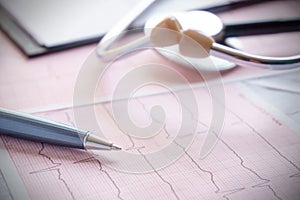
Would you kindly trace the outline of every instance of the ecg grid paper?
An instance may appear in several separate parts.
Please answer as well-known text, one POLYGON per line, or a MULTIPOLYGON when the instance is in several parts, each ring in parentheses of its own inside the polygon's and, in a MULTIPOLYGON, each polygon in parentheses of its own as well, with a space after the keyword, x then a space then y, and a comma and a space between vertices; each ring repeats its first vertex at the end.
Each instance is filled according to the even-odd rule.
MULTIPOLYGON (((198 127, 193 141, 188 148, 182 148, 182 154, 177 160, 161 169, 146 173, 129 173, 114 169, 114 164, 106 160, 101 160, 101 152, 97 160, 91 153, 84 151, 6 137, 1 137, 22 179, 31 199, 297 199, 300 195, 300 135, 292 131, 269 113, 246 98, 240 90, 232 85, 227 85, 225 89, 226 99, 226 114, 224 123, 223 132, 216 145, 209 155, 203 159, 199 159, 200 148, 208 129, 210 116, 205 113, 211 110, 210 96, 202 87, 195 90, 201 102, 199 109, 198 127)), ((147 152, 158 149, 172 141, 180 119, 176 113, 180 111, 175 98, 169 93, 145 97, 138 97, 132 100, 129 104, 135 108, 135 116, 131 116, 132 120, 138 123, 146 125, 149 121, 149 108, 158 102, 170 107, 165 109, 173 116, 169 121, 168 115, 164 126, 151 142, 143 141, 121 134, 112 117, 112 112, 109 102, 95 105, 95 109, 104 131, 110 131, 104 135, 122 146, 126 152, 139 153, 147 158, 147 152)), ((43 117, 70 124, 74 124, 73 109, 63 109, 35 114, 43 117)), ((190 120, 196 119, 192 114, 190 120)))

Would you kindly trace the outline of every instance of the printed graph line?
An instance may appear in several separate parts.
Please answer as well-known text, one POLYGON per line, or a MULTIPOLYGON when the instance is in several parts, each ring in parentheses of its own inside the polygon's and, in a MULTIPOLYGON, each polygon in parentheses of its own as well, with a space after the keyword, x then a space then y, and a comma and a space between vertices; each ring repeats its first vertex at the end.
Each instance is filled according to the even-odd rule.
POLYGON ((205 173, 208 173, 210 177, 210 180, 216 189, 215 191, 217 194, 220 190, 220 188, 216 183, 214 179, 214 175, 211 171, 203 169, 186 150, 184 147, 175 141, 174 142, 175 144, 180 147, 192 162, 198 169, 205 173))
MULTIPOLYGON (((100 171, 105 174, 116 189, 117 191, 117 198, 121 200, 123 200, 123 198, 121 196, 121 191, 116 182, 109 173, 105 170, 103 168, 102 164, 99 160, 92 156, 93 157, 89 157, 75 162, 73 164, 81 163, 86 162, 92 162, 96 161, 97 165, 98 163, 99 169, 100 171)), ((68 122, 74 126, 75 126, 74 122, 72 121, 70 116, 68 112, 65 112, 67 119, 68 122)), ((105 107, 104 105, 103 107, 105 107)))
POLYGON ((207 130, 203 131, 198 132, 200 133, 209 131, 208 130, 208 125, 196 118, 196 117, 192 111, 188 108, 189 107, 184 104, 181 104, 183 108, 185 108, 190 114, 190 116, 191 120, 192 120, 199 125, 205 128, 207 130))
MULTIPOLYGON (((237 158, 240 159, 240 164, 241 166, 254 174, 260 179, 265 182, 263 182, 252 186, 253 188, 258 187, 268 187, 269 189, 272 193, 277 199, 281 199, 283 198, 279 197, 275 190, 270 186, 272 185, 265 185, 265 184, 270 182, 271 181, 262 177, 256 172, 252 169, 246 166, 241 156, 228 144, 216 134, 216 135, 221 142, 231 151, 232 151, 237 158)), ((226 109, 239 119, 239 121, 233 123, 232 125, 236 124, 243 123, 251 130, 254 132, 264 140, 268 145, 272 147, 274 151, 275 151, 287 161, 291 164, 297 169, 299 170, 299 167, 296 165, 285 156, 273 145, 264 137, 253 127, 234 112, 227 106, 226 105, 226 109)), ((280 125, 282 124, 275 119, 272 119, 276 124, 280 125)), ((299 176, 300 174, 300 173, 299 173, 289 176, 292 177, 299 176)), ((240 97, 244 98, 242 94, 239 94, 240 97)), ((186 109, 188 109, 187 106, 186 109)))
MULTIPOLYGON (((54 162, 52 158, 44 153, 42 153, 45 147, 43 143, 41 143, 42 146, 38 153, 40 155, 47 158, 53 165, 53 166, 39 170, 31 172, 30 173, 30 174, 39 173, 47 171, 51 171, 53 170, 57 171, 58 175, 58 178, 65 186, 70 195, 71 195, 72 199, 76 199, 72 191, 69 186, 68 187, 67 181, 62 178, 61 170, 59 168, 61 165, 61 163, 58 163, 54 162)), ((98 160, 93 157, 92 158, 94 159, 88 158, 72 163, 74 164, 82 162, 88 162, 94 160, 98 163, 100 171, 101 171, 106 174, 106 175, 110 180, 117 190, 118 192, 117 197, 122 200, 124 198, 121 198, 121 191, 119 187, 118 187, 116 183, 106 170, 104 170, 99 160, 98 160)), ((72 121, 70 116, 68 112, 65 112, 66 118, 67 116, 67 121, 74 126, 74 122, 72 121)))
POLYGON ((99 165, 99 167, 100 171, 104 172, 106 175, 110 180, 114 186, 117 190, 117 195, 118 199, 124 200, 123 199, 121 196, 121 190, 118 186, 116 182, 112 177, 107 171, 103 169, 102 163, 97 159, 98 160, 96 160, 99 165))
POLYGON ((222 139, 221 138, 217 138, 236 156, 240 161, 240 165, 245 169, 249 171, 253 174, 259 179, 263 181, 262 183, 257 184, 251 187, 254 187, 252 188, 259 187, 268 187, 276 198, 279 199, 281 199, 276 193, 274 189, 269 185, 265 185, 265 184, 270 182, 270 180, 266 179, 261 176, 255 171, 249 167, 246 166, 244 161, 242 157, 227 143, 222 139))
POLYGON ((229 190, 227 190, 220 192, 224 194, 225 195, 221 196, 227 200, 231 199, 227 196, 233 195, 237 193, 241 192, 247 188, 244 187, 240 187, 242 188, 236 188, 229 190))
MULTIPOLYGON (((146 106, 139 97, 138 99, 137 97, 137 102, 141 104, 144 111, 149 117, 149 119, 151 119, 151 115, 150 117, 149 112, 146 107, 146 106)), ((152 120, 158 123, 161 123, 161 121, 156 118, 154 117, 156 116, 153 116, 152 120)), ((170 136, 169 132, 165 132, 166 136, 166 139, 169 139, 171 135, 170 136)), ((164 125, 164 129, 166 125, 166 124, 165 122, 164 125)))
MULTIPOLYGON (((174 143, 178 146, 181 147, 184 152, 196 167, 203 172, 209 174, 211 183, 213 184, 216 189, 215 192, 216 194, 220 193, 224 194, 222 197, 228 200, 229 200, 228 195, 233 194, 237 192, 239 192, 245 189, 244 187, 240 188, 236 188, 231 190, 225 191, 221 191, 220 187, 217 184, 214 179, 214 174, 210 171, 202 168, 193 158, 186 150, 185 148, 175 141, 171 141, 174 143)), ((190 114, 191 119, 199 125, 204 126, 207 130, 208 128, 208 126, 204 123, 197 119, 195 117, 192 111, 190 111, 183 103, 182 105, 190 114)), ((169 134, 166 128, 166 123, 163 128, 167 135, 171 135, 169 134)), ((145 105, 143 105, 143 108, 149 113, 147 110, 145 105)), ((138 101, 142 104, 144 103, 142 101, 138 101)), ((157 120, 157 121, 159 120, 155 118, 152 120, 157 120)))
POLYGON ((53 171, 53 170, 57 172, 58 174, 58 180, 62 182, 65 187, 70 195, 72 199, 75 199, 74 195, 72 191, 67 183, 67 181, 62 178, 61 168, 60 170, 61 163, 55 162, 54 161, 52 158, 44 153, 43 154, 44 147, 45 149, 44 143, 41 143, 41 148, 38 153, 39 155, 44 157, 50 161, 53 166, 51 167, 39 170, 30 172, 29 174, 40 173, 42 173, 48 171, 53 171))
MULTIPOLYGON (((209 173, 211 177, 211 180, 212 184, 218 189, 214 192, 217 193, 222 193, 223 195, 222 197, 228 200, 229 200, 229 198, 228 196, 242 191, 246 188, 245 187, 233 188, 235 189, 227 190, 221 190, 221 189, 216 183, 216 181, 214 181, 214 175, 212 171, 204 170, 209 173)), ((191 119, 195 121, 198 125, 200 125, 206 128, 207 130, 205 131, 206 133, 209 128, 208 125, 202 122, 194 116, 193 112, 185 105, 183 104, 182 106, 190 113, 191 117, 191 119)), ((193 159, 191 155, 190 156, 186 150, 184 150, 189 157, 196 166, 200 169, 200 167, 198 163, 193 159)), ((216 136, 219 138, 221 137, 216 136)))
POLYGON ((244 100, 244 101, 248 103, 256 109, 260 111, 262 113, 271 118, 273 122, 277 124, 278 126, 282 126, 282 124, 278 119, 274 117, 268 112, 263 108, 253 103, 250 99, 246 98, 244 94, 240 93, 237 95, 244 100))
MULTIPOLYGON (((256 172, 252 169, 246 166, 243 159, 242 158, 231 146, 222 139, 215 133, 219 140, 240 160, 240 165, 245 169, 253 174, 259 179, 263 181, 264 182, 252 186, 253 188, 258 187, 267 187, 272 193, 274 197, 280 200, 282 200, 281 199, 275 191, 269 184, 265 185, 265 184, 270 182, 271 181, 262 177, 256 172)), ((182 148, 185 153, 189 158, 196 166, 197 168, 206 173, 209 173, 211 177, 211 181, 214 186, 216 189, 215 193, 224 193, 223 198, 229 199, 227 196, 232 195, 245 189, 244 187, 240 188, 236 188, 231 190, 225 191, 221 191, 219 187, 214 180, 214 176, 212 172, 207 170, 205 170, 199 166, 197 162, 192 158, 190 154, 187 153, 186 149, 179 144, 175 141, 172 142, 174 143, 182 148)), ((187 108, 188 107, 182 104, 183 107, 190 113, 191 117, 191 119, 205 127, 208 128, 208 127, 205 123, 201 122, 200 123, 198 119, 196 119, 192 111, 187 108)), ((149 111, 147 111, 146 107, 143 103, 142 101, 139 101, 144 109, 149 115, 149 111)), ((164 125, 164 132, 168 133, 167 135, 170 135, 167 130, 166 129, 166 125, 164 125)), ((154 118, 153 120, 158 120, 154 118)))
MULTIPOLYGON (((208 175, 211 183, 210 186, 214 190, 216 194, 221 194, 223 198, 229 200, 231 196, 247 189, 246 185, 227 190, 222 190, 218 183, 218 180, 213 170, 208 170, 200 166, 200 163, 190 154, 188 150, 175 141, 171 141, 183 150, 184 155, 191 161, 192 165, 198 169, 197 172, 200 176, 202 172, 208 175)), ((239 151, 231 146, 229 141, 221 137, 218 141, 231 152, 233 156, 237 158, 239 165, 244 169, 252 174, 260 180, 255 182, 257 183, 251 185, 251 188, 266 188, 272 193, 273 197, 280 200, 281 198, 277 191, 272 188, 272 178, 268 179, 262 176, 256 171, 247 165, 247 160, 245 161, 243 157, 239 153, 239 151)), ((260 138, 277 154, 281 157, 283 161, 288 163, 300 172, 299 166, 292 161, 264 136, 264 134, 255 129, 253 126, 232 110, 226 106, 226 108, 232 115, 236 117, 238 121, 231 122, 231 126, 238 125, 243 125, 251 131, 260 138)), ((44 157, 49 161, 50 161, 52 166, 38 170, 29 172, 29 174, 41 173, 51 171, 57 172, 57 178, 65 187, 72 199, 75 199, 74 194, 64 177, 61 167, 62 167, 62 162, 57 162, 50 156, 45 153, 45 146, 42 142, 38 154, 44 157)), ((142 150, 147 147, 143 146, 136 146, 135 142, 130 135, 126 134, 132 145, 125 150, 136 150, 152 168, 154 173, 162 183, 167 185, 176 199, 180 199, 180 191, 175 189, 176 183, 171 182, 151 164, 150 160, 147 159, 147 154, 144 154, 142 150)), ((84 158, 84 159, 73 162, 73 164, 77 164, 86 162, 90 162, 95 164, 101 173, 105 174, 105 175, 116 189, 115 194, 117 199, 124 199, 122 191, 117 182, 109 172, 110 171, 105 170, 103 165, 100 160, 93 157, 84 158)), ((203 128, 203 127, 208 130, 208 125, 198 119, 188 107, 184 105, 182 105, 191 115, 191 119, 203 128)), ((171 139, 171 134, 166 123, 164 123, 162 129, 167 138, 171 139)), ((141 107, 151 118, 150 113, 147 109, 147 105, 140 99, 138 99, 138 103, 140 103, 142 107, 141 107)), ((103 108, 114 122, 117 123, 114 118, 110 110, 103 103, 103 108)), ((69 123, 74 124, 67 110, 65 114, 69 123)), ((296 177, 300 177, 300 173, 289 175, 289 178, 296 177)), ((152 117, 152 120, 160 123, 158 118, 152 117)), ((199 131, 197 133, 205 133, 208 131, 199 131)), ((71 154, 76 158, 76 155, 71 154)))
MULTIPOLYGON (((281 200, 282 198, 278 196, 278 195, 274 189, 272 188, 270 184, 265 184, 268 183, 271 181, 271 180, 264 178, 260 175, 254 170, 249 167, 246 166, 244 161, 242 157, 226 142, 223 139, 217 136, 216 132, 215 134, 217 138, 218 137, 218 140, 224 144, 240 161, 240 165, 245 169, 252 173, 253 174, 259 179, 263 181, 262 183, 256 184, 252 186, 253 188, 260 187, 267 187, 272 193, 274 197, 281 200)), ((239 122, 235 122, 231 125, 235 124, 246 123, 244 119, 243 121, 242 118, 232 111, 230 108, 226 107, 227 110, 229 111, 241 121, 239 122)), ((248 126, 249 129, 253 131, 256 130, 252 127, 248 126)))
POLYGON ((125 199, 121 197, 121 190, 118 186, 116 182, 108 172, 103 168, 102 164, 99 160, 92 156, 81 160, 76 161, 72 164, 75 164, 89 162, 96 162, 99 167, 99 170, 107 176, 107 177, 114 186, 117 191, 117 198, 121 200, 125 199))
POLYGON ((184 152, 196 167, 203 172, 209 174, 211 183, 213 184, 216 189, 215 192, 217 194, 219 194, 220 193, 224 195, 222 197, 228 200, 229 200, 228 196, 235 193, 239 192, 245 189, 245 187, 237 188, 229 190, 221 190, 221 189, 218 185, 215 180, 213 172, 208 170, 201 167, 197 162, 187 151, 184 147, 175 141, 173 141, 177 146, 181 147, 184 152))
MULTIPOLYGON (((221 191, 220 187, 219 187, 214 179, 214 175, 212 172, 201 167, 187 151, 185 148, 174 140, 172 142, 178 146, 183 150, 184 154, 188 156, 188 157, 195 166, 201 171, 205 173, 208 173, 210 177, 210 180, 213 185, 216 189, 215 192, 216 194, 220 193, 224 194, 222 197, 228 200, 230 199, 227 197, 229 194, 233 194, 236 192, 237 192, 241 191, 245 189, 244 187, 240 188, 238 188, 226 191, 221 191)), ((196 119, 195 118, 192 112, 186 107, 185 107, 189 112, 192 120, 194 120, 199 126, 199 124, 206 127, 207 129, 207 125, 202 122, 198 122, 200 121, 196 119)), ((163 129, 166 134, 167 132, 167 137, 171 135, 170 134, 168 130, 166 128, 166 124, 164 124, 163 129)), ((140 104, 143 104, 143 107, 145 111, 149 114, 149 112, 146 108, 146 107, 142 101, 139 101, 140 104)), ((159 123, 158 119, 154 118, 153 120, 155 120, 159 123)), ((150 163, 149 163, 150 165, 152 164, 150 163)))
MULTIPOLYGON (((141 149, 146 147, 144 146, 136 146, 136 145, 133 140, 131 136, 127 134, 123 134, 126 135, 128 137, 131 143, 131 146, 125 149, 126 150, 136 150, 141 149)), ((103 107, 106 113, 108 114, 115 124, 117 123, 114 118, 113 115, 106 106, 104 103, 103 107)))
POLYGON ((126 136, 129 138, 129 139, 131 143, 131 146, 125 149, 125 150, 129 151, 127 150, 139 150, 145 148, 145 146, 136 146, 136 145, 133 140, 131 136, 129 135, 126 136))
MULTIPOLYGON (((281 152, 269 141, 258 131, 256 129, 234 112, 232 110, 228 109, 232 114, 236 117, 244 124, 253 132, 258 136, 269 146, 281 157, 285 160, 292 166, 297 170, 300 172, 300 168, 292 161, 289 159, 281 152)), ((290 177, 298 177, 299 173, 295 173, 297 174, 290 175, 290 177)))
MULTIPOLYGON (((54 166, 48 167, 50 168, 46 168, 39 170, 30 172, 30 174, 41 173, 41 172, 52 171, 57 171, 58 175, 58 180, 60 180, 65 186, 70 195, 71 195, 72 199, 76 199, 73 193, 66 180, 63 179, 62 176, 61 170, 59 168, 61 165, 61 163, 56 162, 55 163, 51 157, 41 152, 43 151, 45 147, 43 143, 40 144, 42 144, 42 148, 40 149, 39 154, 40 155, 47 158, 54 166)), ((121 196, 121 191, 119 187, 118 187, 116 183, 107 171, 103 169, 101 162, 93 157, 89 157, 84 159, 76 161, 73 164, 81 163, 86 162, 92 162, 96 161, 99 166, 100 171, 104 173, 110 180, 116 189, 117 191, 117 195, 118 199, 124 200, 123 199, 121 196)))
POLYGON ((90 162, 95 160, 94 156, 89 156, 91 157, 86 158, 76 161, 73 162, 73 164, 81 163, 90 162))
POLYGON ((142 155, 146 162, 150 165, 154 172, 162 181, 168 185, 176 199, 180 200, 178 199, 180 199, 172 184, 163 177, 155 168, 152 164, 147 158, 146 155, 141 152, 142 151, 138 149, 137 151, 142 155))
MULTIPOLYGON (((171 183, 164 179, 162 175, 158 172, 152 164, 147 158, 146 155, 141 152, 141 146, 140 148, 136 148, 136 149, 139 153, 149 165, 157 176, 159 177, 161 181, 168 185, 172 192, 175 198, 178 200, 180 199, 171 183)), ((105 105, 103 106, 108 115, 110 115, 111 119, 114 121, 116 120, 113 117, 111 112, 107 109, 105 105)), ((126 134, 130 141, 131 141, 132 145, 132 147, 135 147, 135 144, 133 140, 130 135, 128 135, 126 134)))

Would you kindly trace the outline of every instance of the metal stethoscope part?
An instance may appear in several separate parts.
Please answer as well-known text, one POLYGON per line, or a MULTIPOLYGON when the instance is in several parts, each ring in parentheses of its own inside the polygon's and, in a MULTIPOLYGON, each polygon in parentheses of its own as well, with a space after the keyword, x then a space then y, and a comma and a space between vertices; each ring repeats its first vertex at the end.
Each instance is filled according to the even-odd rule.
MULTIPOLYGON (((191 29, 192 30, 196 30, 212 38, 216 41, 212 43, 211 48, 216 54, 235 62, 236 63, 242 63, 244 62, 258 64, 264 68, 279 69, 286 69, 295 68, 300 66, 300 55, 284 57, 271 57, 255 55, 232 48, 219 43, 225 39, 223 37, 247 35, 247 32, 251 34, 267 33, 289 31, 296 31, 300 29, 299 20, 289 21, 289 23, 283 22, 265 22, 259 23, 228 26, 224 26, 219 17, 209 12, 203 11, 192 11, 188 12, 184 12, 164 14, 151 17, 145 24, 144 29, 145 36, 141 38, 120 47, 102 51, 97 51, 98 55, 105 59, 110 58, 119 54, 128 52, 147 43, 151 42, 151 31, 163 20, 168 17, 173 17, 177 19, 183 30, 191 29), (266 31, 260 27, 268 27, 270 28, 266 31)), ((168 57, 167 54, 162 54, 168 57)))

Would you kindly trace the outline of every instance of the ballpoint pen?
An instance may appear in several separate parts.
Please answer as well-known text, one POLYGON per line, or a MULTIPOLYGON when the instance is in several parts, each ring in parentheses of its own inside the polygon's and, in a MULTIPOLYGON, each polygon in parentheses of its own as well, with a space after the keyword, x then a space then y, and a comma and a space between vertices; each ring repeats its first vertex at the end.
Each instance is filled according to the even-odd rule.
POLYGON ((0 134, 25 139, 41 142, 67 147, 83 149, 104 150, 121 150, 121 147, 115 144, 88 131, 78 129, 74 127, 52 121, 47 120, 43 119, 30 115, 4 109, 0 108, 0 134))

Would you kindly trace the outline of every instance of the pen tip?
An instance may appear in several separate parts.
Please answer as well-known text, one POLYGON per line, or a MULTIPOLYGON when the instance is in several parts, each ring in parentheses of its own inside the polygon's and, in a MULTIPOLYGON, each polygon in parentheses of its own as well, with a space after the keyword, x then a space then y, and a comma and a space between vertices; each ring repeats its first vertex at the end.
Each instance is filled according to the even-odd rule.
POLYGON ((111 149, 114 150, 122 150, 122 147, 118 145, 114 144, 112 144, 111 149))

